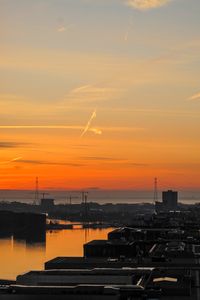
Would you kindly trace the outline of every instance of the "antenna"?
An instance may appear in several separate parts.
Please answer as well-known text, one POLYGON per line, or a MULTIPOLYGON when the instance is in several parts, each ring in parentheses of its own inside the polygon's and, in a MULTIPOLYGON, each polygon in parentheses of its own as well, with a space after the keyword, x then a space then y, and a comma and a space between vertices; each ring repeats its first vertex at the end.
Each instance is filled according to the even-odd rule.
POLYGON ((36 177, 35 186, 35 199, 34 203, 36 206, 39 202, 39 184, 38 177, 36 177))
POLYGON ((154 178, 154 203, 157 202, 158 198, 158 194, 157 183, 157 178, 154 178))
POLYGON ((83 197, 84 209, 84 213, 85 217, 84 215, 84 221, 87 222, 88 222, 89 215, 88 212, 89 214, 88 207, 87 198, 88 192, 83 192, 83 197))

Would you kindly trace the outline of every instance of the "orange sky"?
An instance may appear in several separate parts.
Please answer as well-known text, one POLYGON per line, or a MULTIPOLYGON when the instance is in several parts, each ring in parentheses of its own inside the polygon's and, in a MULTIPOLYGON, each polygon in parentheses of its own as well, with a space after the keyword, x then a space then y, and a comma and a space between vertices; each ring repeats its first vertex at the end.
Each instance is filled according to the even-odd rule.
POLYGON ((2 46, 0 61, 1 76, 0 99, 0 189, 34 189, 36 175, 40 180, 40 184, 43 189, 52 188, 77 188, 94 187, 110 189, 152 189, 153 177, 158 177, 161 187, 188 189, 198 189, 200 185, 200 142, 199 138, 200 118, 199 54, 200 52, 198 11, 200 4, 198 0, 181 0, 184 5, 180 6, 180 1, 142 0, 140 6, 137 1, 88 1, 78 0, 72 3, 59 0, 39 1, 31 1, 19 0, 17 6, 14 1, 0 1, 0 9, 2 13, 0 37, 2 46))

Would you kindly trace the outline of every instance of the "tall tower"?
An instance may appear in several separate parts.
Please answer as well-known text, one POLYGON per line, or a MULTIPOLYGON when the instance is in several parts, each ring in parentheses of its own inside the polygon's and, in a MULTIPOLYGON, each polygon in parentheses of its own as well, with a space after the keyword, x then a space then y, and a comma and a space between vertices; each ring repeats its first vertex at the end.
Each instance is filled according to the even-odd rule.
POLYGON ((35 198, 34 203, 35 205, 39 204, 39 182, 38 177, 36 177, 35 186, 35 198))
POLYGON ((156 203, 158 199, 158 195, 157 182, 157 178, 154 178, 154 203, 156 203))

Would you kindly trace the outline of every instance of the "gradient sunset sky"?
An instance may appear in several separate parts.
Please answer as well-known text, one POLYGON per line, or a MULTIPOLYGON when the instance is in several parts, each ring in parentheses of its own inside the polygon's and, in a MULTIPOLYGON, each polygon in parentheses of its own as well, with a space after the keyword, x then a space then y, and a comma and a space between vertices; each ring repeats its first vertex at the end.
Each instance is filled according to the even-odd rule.
POLYGON ((200 19, 200 0, 194 0, 16 0, 0 0, 0 38, 1 44, 0 69, 0 189, 22 189, 33 188, 38 175, 42 188, 80 188, 95 187, 105 189, 147 189, 152 188, 154 177, 158 177, 160 185, 164 188, 199 189, 200 185, 200 19))

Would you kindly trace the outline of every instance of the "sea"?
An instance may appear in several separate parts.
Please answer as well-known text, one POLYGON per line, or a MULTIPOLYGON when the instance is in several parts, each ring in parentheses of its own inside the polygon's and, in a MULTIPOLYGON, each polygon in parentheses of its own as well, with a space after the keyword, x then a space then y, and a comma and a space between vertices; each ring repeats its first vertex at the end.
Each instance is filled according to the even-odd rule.
MULTIPOLYGON (((72 203, 76 204, 81 203, 82 199, 82 191, 87 192, 87 198, 88 202, 96 202, 100 204, 111 203, 115 204, 118 203, 140 203, 138 204, 147 203, 154 203, 154 191, 146 191, 124 190, 102 190, 93 188, 95 189, 71 190, 44 190, 38 191, 38 197, 35 197, 36 194, 35 190, 0 190, 0 201, 5 201, 10 202, 15 201, 27 203, 35 203, 35 198, 39 201, 43 198, 52 198, 55 200, 55 204, 67 204, 72 203)), ((185 204, 191 204, 200 203, 200 190, 190 191, 182 190, 178 192, 178 202, 185 204)), ((158 191, 157 195, 158 195, 157 199, 158 201, 162 199, 162 192, 158 191)))

